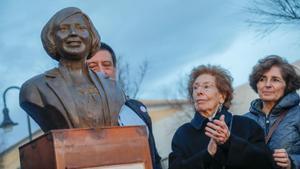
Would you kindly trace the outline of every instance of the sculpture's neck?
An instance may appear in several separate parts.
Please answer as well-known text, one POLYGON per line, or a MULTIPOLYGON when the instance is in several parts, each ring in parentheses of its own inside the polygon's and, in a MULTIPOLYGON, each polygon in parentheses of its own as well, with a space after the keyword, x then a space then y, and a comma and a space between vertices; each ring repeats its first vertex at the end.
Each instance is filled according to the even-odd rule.
POLYGON ((88 68, 86 63, 85 60, 68 60, 61 58, 60 60, 60 64, 66 68, 71 74, 83 75, 87 75, 88 73, 88 68))
POLYGON ((78 61, 62 59, 60 61, 60 65, 64 68, 62 69, 65 75, 64 78, 65 78, 67 83, 73 86, 84 86, 90 84, 92 84, 91 80, 88 75, 89 73, 87 63, 86 65, 85 60, 81 61, 77 60, 78 61))

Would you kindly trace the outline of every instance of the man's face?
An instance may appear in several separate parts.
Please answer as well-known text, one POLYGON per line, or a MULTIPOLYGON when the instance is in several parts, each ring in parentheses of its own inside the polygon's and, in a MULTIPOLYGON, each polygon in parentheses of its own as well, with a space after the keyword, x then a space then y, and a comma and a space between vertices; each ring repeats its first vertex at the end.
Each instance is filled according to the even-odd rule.
POLYGON ((106 50, 100 50, 91 58, 87 60, 87 63, 90 69, 91 69, 95 72, 101 72, 105 74, 111 78, 112 79, 116 79, 116 69, 114 65, 113 66, 113 62, 111 54, 106 50))
POLYGON ((57 50, 61 57, 70 60, 77 60, 85 58, 89 53, 89 51, 91 47, 91 36, 89 32, 89 28, 86 23, 87 23, 85 18, 78 14, 69 17, 64 20, 57 26, 54 40, 57 47, 57 50))

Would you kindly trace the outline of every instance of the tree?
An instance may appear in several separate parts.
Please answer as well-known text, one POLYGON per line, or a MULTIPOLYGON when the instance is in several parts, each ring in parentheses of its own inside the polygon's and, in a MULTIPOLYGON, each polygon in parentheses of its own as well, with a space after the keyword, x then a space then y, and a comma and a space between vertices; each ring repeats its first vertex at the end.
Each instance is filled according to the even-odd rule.
POLYGON ((180 75, 176 83, 175 82, 176 86, 172 89, 173 88, 169 88, 165 91, 165 95, 167 99, 168 103, 170 107, 177 110, 181 112, 183 112, 178 115, 179 120, 183 119, 181 118, 189 119, 189 120, 193 118, 193 112, 192 107, 193 107, 190 103, 188 93, 187 85, 188 79, 188 75, 186 74, 182 75, 180 75))
POLYGON ((249 6, 251 6, 245 9, 250 14, 250 18, 246 21, 252 25, 259 26, 259 30, 262 34, 263 36, 268 34, 272 32, 282 25, 296 25, 300 23, 300 0, 252 0, 249 6))
POLYGON ((119 56, 117 60, 118 60, 117 64, 117 68, 118 70, 117 75, 118 81, 125 93, 127 95, 131 98, 136 98, 139 91, 140 91, 140 87, 144 79, 146 74, 149 67, 149 63, 148 60, 144 60, 141 64, 138 65, 138 70, 133 73, 131 65, 128 62, 124 61, 123 61, 122 57, 119 56))

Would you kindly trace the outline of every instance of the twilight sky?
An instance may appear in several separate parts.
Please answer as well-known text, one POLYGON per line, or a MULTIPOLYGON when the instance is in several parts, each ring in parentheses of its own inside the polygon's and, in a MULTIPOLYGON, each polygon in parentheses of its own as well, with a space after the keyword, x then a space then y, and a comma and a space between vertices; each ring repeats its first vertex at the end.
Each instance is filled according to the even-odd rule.
MULTIPOLYGON (((102 38, 106 42, 114 48, 116 54, 131 64, 133 72, 143 60, 149 60, 149 69, 142 84, 138 98, 145 99, 161 99, 166 97, 166 91, 175 90, 178 78, 187 73, 195 66, 202 64, 218 64, 230 70, 234 79, 234 86, 246 83, 252 67, 258 59, 271 54, 275 54, 285 57, 288 61, 293 62, 300 59, 299 29, 291 27, 284 27, 263 38, 259 38, 255 28, 249 26, 245 22, 248 16, 243 10, 251 0, 213 0, 207 1, 191 0, 187 1, 175 0, 155 0, 151 1, 139 0, 112 0, 108 1, 100 0, 28 0, 24 1, 16 0, 1 0, 0 5, 0 73, 2 78, 0 82, 0 90, 1 94, 8 86, 15 85, 20 86, 25 81, 33 76, 55 67, 57 63, 50 58, 43 49, 40 38, 41 29, 55 12, 65 7, 73 6, 81 9, 90 17, 102 38)), ((27 135, 27 128, 25 112, 18 107, 18 91, 10 90, 7 95, 7 103, 12 119, 20 124, 11 131, 5 133, 1 130, 4 135, 6 146, 10 145, 27 135)), ((0 110, 4 105, 0 100, 0 110)), ((2 121, 2 113, 0 113, 0 120, 2 121)), ((33 128, 37 128, 36 123, 33 128)))

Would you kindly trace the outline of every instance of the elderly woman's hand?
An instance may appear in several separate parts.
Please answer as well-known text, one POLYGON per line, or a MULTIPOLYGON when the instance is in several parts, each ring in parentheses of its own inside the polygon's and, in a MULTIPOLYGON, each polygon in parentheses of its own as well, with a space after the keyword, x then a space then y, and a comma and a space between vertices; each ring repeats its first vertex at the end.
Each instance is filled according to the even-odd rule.
POLYGON ((208 122, 206 127, 205 128, 205 134, 209 137, 215 140, 217 144, 223 144, 228 140, 230 136, 230 132, 227 125, 226 125, 225 121, 225 117, 226 116, 222 115, 219 120, 213 120, 212 122, 208 122))
POLYGON ((291 162, 287 153, 285 149, 275 149, 273 155, 275 161, 277 165, 285 169, 291 169, 291 162))
POLYGON ((214 139, 211 138, 207 148, 208 153, 209 153, 213 158, 216 153, 217 151, 217 145, 214 139))

